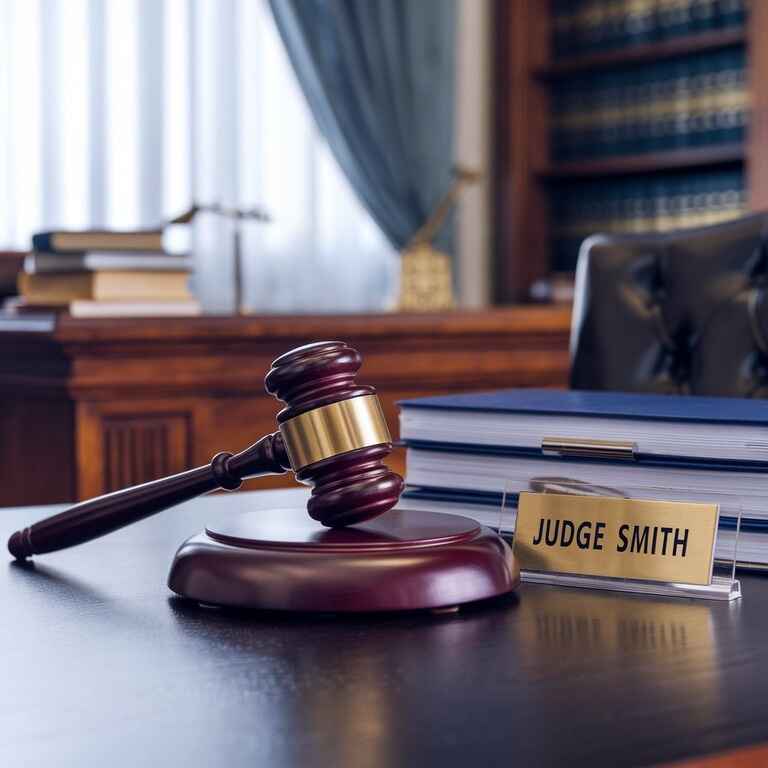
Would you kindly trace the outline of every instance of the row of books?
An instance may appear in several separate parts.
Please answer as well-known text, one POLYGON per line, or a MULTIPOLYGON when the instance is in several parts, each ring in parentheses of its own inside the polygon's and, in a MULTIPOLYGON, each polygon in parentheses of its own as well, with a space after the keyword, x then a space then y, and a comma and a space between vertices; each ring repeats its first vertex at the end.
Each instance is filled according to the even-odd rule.
POLYGON ((557 56, 568 56, 609 50, 673 39, 723 29, 743 27, 748 9, 748 0, 552 0, 552 20, 553 48, 557 56))
POLYGON ((746 61, 744 48, 739 46, 720 51, 695 54, 637 67, 630 66, 620 70, 570 78, 552 90, 552 155, 559 161, 642 153, 729 143, 743 142, 749 113, 749 97, 746 85, 746 61))
POLYGON ((552 265, 554 270, 567 271, 575 269, 580 246, 585 238, 596 233, 637 233, 660 232, 715 224, 744 215, 748 209, 744 175, 741 169, 730 171, 713 171, 688 174, 655 174, 606 180, 575 181, 560 185, 551 197, 552 247, 552 265))
POLYGON ((187 256, 163 251, 162 231, 117 232, 107 231, 45 232, 32 236, 32 250, 25 258, 22 272, 18 276, 18 296, 6 302, 6 309, 17 312, 65 312, 79 317, 183 315, 198 314, 200 307, 189 292, 190 263, 187 256))
POLYGON ((715 557, 732 559, 736 526, 740 524, 738 559, 742 564, 768 566, 768 489, 765 480, 768 463, 768 444, 762 439, 768 420, 765 410, 754 407, 754 401, 726 398, 540 390, 510 390, 495 392, 421 398, 401 403, 400 434, 407 447, 406 489, 399 507, 462 514, 510 534, 514 532, 517 497, 522 491, 712 503, 720 505, 720 523, 715 557), (635 460, 555 455, 542 446, 555 434, 560 441, 632 441, 635 460))

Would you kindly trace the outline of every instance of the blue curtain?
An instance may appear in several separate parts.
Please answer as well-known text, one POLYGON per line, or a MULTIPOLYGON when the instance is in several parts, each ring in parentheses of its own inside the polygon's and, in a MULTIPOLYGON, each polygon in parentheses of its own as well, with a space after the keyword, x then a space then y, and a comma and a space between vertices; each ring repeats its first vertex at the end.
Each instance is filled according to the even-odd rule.
MULTIPOLYGON (((277 25, 311 110, 336 159, 378 225, 397 248, 402 248, 420 227, 450 183, 453 158, 456 0, 269 0, 277 25)), ((438 246, 452 254, 452 225, 448 224, 437 238, 438 246)))

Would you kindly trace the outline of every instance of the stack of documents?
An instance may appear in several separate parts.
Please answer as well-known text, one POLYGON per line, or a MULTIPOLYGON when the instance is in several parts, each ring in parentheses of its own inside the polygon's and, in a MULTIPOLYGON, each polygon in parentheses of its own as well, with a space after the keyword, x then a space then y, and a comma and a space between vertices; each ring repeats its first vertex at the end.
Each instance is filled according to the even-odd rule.
POLYGON ((720 530, 716 551, 718 559, 732 559, 738 526, 738 559, 742 564, 768 565, 768 402, 742 399, 546 390, 509 390, 496 392, 415 399, 401 402, 400 433, 408 448, 406 488, 401 507, 430 509, 469 515, 483 523, 512 533, 517 496, 522 491, 589 494, 674 501, 717 503, 720 507, 720 530))

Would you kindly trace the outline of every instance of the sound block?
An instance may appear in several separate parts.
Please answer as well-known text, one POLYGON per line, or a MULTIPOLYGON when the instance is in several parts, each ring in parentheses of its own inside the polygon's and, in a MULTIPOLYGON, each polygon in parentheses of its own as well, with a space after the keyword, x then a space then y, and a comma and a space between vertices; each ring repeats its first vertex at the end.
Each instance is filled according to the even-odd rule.
POLYGON ((329 529, 310 519, 304 507, 255 511, 224 523, 210 526, 181 545, 171 567, 168 584, 176 594, 205 604, 267 610, 339 612, 399 611, 448 608, 509 593, 519 585, 519 571, 508 545, 496 533, 466 517, 421 511, 393 510, 355 527, 329 529))

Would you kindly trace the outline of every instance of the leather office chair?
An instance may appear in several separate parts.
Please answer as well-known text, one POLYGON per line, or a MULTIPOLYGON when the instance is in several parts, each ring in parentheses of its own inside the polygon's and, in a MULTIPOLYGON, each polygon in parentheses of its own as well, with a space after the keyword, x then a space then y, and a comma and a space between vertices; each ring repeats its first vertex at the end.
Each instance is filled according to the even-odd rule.
POLYGON ((571 341, 571 386, 575 389, 600 389, 636 392, 681 393, 719 396, 768 397, 768 240, 768 214, 760 213, 722 224, 697 229, 647 235, 593 235, 583 243, 578 260, 571 341))

